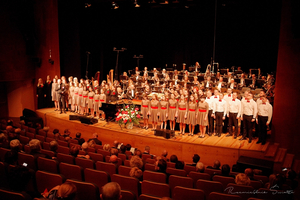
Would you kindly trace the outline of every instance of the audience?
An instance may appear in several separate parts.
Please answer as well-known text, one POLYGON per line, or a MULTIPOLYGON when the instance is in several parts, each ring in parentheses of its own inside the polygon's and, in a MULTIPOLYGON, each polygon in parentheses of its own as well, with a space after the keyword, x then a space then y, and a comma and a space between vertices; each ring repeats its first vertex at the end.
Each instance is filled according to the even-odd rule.
POLYGON ((142 152, 140 150, 136 150, 134 153, 134 155, 138 156, 138 157, 142 158, 142 152))
POLYGON ((121 193, 121 188, 119 184, 115 182, 110 182, 106 184, 102 187, 102 194, 100 194, 100 196, 102 200, 120 200, 122 198, 121 193))
POLYGON ((156 161, 155 170, 158 172, 166 173, 167 166, 167 162, 163 159, 159 159, 161 160, 156 161))
POLYGON ((254 173, 252 169, 250 168, 246 168, 244 172, 249 178, 251 180, 255 180, 253 176, 254 176, 254 173))
POLYGON ((82 145, 85 141, 86 140, 81 137, 81 133, 79 132, 77 132, 75 138, 75 140, 77 140, 79 145, 82 145))
POLYGON ((221 164, 219 160, 215 160, 214 163, 214 165, 212 166, 207 166, 207 168, 212 169, 220 170, 220 168, 221 164))
POLYGON ((112 148, 118 149, 119 143, 116 139, 113 144, 113 147, 112 148))
POLYGON ((247 175, 243 173, 240 173, 236 175, 235 179, 235 183, 238 185, 242 185, 249 186, 250 184, 250 179, 247 175))
POLYGON ((274 186, 275 178, 276 180, 276 175, 275 174, 271 174, 269 177, 269 182, 265 184, 265 188, 269 189, 274 186))
POLYGON ((170 160, 170 162, 174 163, 178 162, 178 159, 176 155, 171 155, 170 160))
POLYGON ((205 167, 203 163, 201 162, 197 162, 196 167, 196 172, 204 173, 205 169, 205 167))
POLYGON ((77 157, 79 153, 80 147, 76 145, 74 145, 70 147, 70 155, 71 155, 76 158, 77 157))
POLYGON ((105 144, 103 147, 103 150, 108 151, 110 151, 111 148, 109 144, 105 144))
POLYGON ((132 156, 130 160, 130 167, 138 167, 139 169, 143 169, 144 164, 142 159, 138 156, 132 156))
POLYGON ((144 151, 143 154, 150 154, 150 147, 148 146, 146 146, 144 151))
POLYGON ((53 151, 55 153, 55 157, 56 157, 58 146, 58 145, 57 141, 54 140, 49 143, 50 151, 53 151))
POLYGON ((118 149, 115 148, 111 148, 110 151, 111 155, 119 156, 118 155, 119 152, 118 149))
POLYGON ((1 133, 0 136, 0 147, 5 148, 9 148, 9 146, 7 138, 5 134, 3 133, 1 133))
POLYGON ((99 139, 98 141, 98 134, 97 133, 93 133, 92 137, 94 138, 89 139, 88 142, 91 140, 94 140, 97 145, 102 145, 102 143, 99 139))
POLYGON ((193 158, 191 159, 193 159, 193 163, 189 165, 193 166, 197 166, 196 165, 199 161, 200 160, 200 156, 198 154, 194 154, 193 158))
POLYGON ((166 160, 168 163, 169 160, 167 158, 168 154, 167 150, 163 150, 162 155, 161 154, 162 159, 166 160))
POLYGON ((132 177, 136 178, 140 181, 144 180, 142 179, 143 175, 143 174, 142 170, 137 167, 133 167, 130 172, 129 175, 132 177))
POLYGON ((85 152, 85 155, 82 155, 78 154, 77 157, 84 158, 85 158, 89 159, 90 157, 88 154, 88 150, 87 152, 88 148, 89 147, 87 142, 84 142, 81 146, 81 150, 85 152))
POLYGON ((48 192, 50 193, 45 194, 44 198, 45 197, 50 200, 74 200, 76 199, 76 195, 77 191, 76 185, 75 185, 72 183, 70 183, 66 182, 59 186, 57 186, 53 188, 48 192))
POLYGON ((30 154, 34 156, 35 160, 36 159, 39 157, 48 158, 50 159, 51 158, 47 155, 40 152, 41 150, 41 148, 40 141, 36 139, 32 139, 29 143, 30 150, 30 154))
POLYGON ((94 140, 90 140, 88 143, 88 147, 91 148, 95 148, 96 142, 94 140))
POLYGON ((288 170, 286 174, 286 178, 287 180, 286 184, 290 186, 293 190, 297 188, 298 184, 298 182, 299 181, 295 180, 297 176, 296 172, 293 170, 288 170))
POLYGON ((5 161, 7 164, 16 165, 18 160, 18 153, 21 152, 20 149, 20 141, 17 139, 15 139, 10 141, 10 147, 11 151, 6 152, 5 157, 5 161))
POLYGON ((175 165, 176 170, 177 169, 179 169, 183 170, 184 168, 184 162, 182 161, 177 161, 175 165))
POLYGON ((122 154, 126 154, 126 146, 125 145, 121 145, 120 148, 120 153, 122 154))

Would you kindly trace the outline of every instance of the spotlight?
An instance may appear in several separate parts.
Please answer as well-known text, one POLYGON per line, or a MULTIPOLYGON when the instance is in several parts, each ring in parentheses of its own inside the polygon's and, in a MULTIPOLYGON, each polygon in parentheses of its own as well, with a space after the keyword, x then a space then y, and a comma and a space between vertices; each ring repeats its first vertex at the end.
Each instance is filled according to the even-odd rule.
POLYGON ((137 0, 135 0, 134 3, 136 8, 137 8, 141 6, 137 3, 137 0))
POLYGON ((85 3, 85 8, 87 8, 91 7, 91 4, 89 3, 85 3))

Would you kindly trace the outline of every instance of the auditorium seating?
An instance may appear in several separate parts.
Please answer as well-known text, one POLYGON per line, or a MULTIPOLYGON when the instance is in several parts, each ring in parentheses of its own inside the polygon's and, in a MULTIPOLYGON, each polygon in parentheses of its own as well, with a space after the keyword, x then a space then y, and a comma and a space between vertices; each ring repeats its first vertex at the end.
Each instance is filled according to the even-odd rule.
POLYGON ((96 200, 100 200, 100 196, 99 189, 97 186, 92 183, 84 182, 76 180, 68 179, 67 178, 66 182, 72 183, 76 185, 77 191, 77 198, 81 200, 86 199, 96 200))
POLYGON ((110 176, 111 178, 112 176, 112 175, 117 173, 116 170, 116 166, 114 164, 110 163, 108 163, 97 161, 96 164, 96 169, 102 171, 106 171, 110 176))
POLYGON ((168 182, 170 187, 171 193, 172 195, 173 189, 177 186, 181 186, 187 188, 193 188, 193 179, 189 177, 185 177, 172 175, 170 177, 169 175, 169 180, 168 182))
POLYGON ((4 161, 6 152, 11 151, 10 149, 0 148, 0 160, 3 161, 4 161))
POLYGON ((166 183, 167 179, 167 178, 166 174, 158 172, 156 172, 145 170, 143 174, 143 180, 145 180, 155 182, 162 183, 166 183))
POLYGON ((158 200, 161 198, 153 196, 144 194, 142 194, 139 196, 139 200, 158 200))
POLYGON ((251 186, 255 189, 257 189, 257 190, 262 187, 263 187, 262 182, 261 181, 257 181, 251 180, 250 185, 251 186))
POLYGON ((99 161, 103 162, 103 155, 102 154, 89 152, 88 154, 92 160, 96 161, 95 162, 99 161))
POLYGON ((118 167, 118 174, 125 176, 129 176, 129 174, 132 168, 130 167, 125 166, 121 165, 118 167))
POLYGON ((221 182, 223 184, 223 188, 227 188, 225 187, 230 183, 235 183, 235 179, 233 177, 229 177, 214 175, 216 176, 213 176, 212 180, 214 181, 221 182))
POLYGON ((144 180, 141 185, 142 193, 143 194, 154 196, 161 197, 170 197, 170 188, 168 184, 152 182, 153 181, 148 181, 144 180))
POLYGON ((78 140, 74 139, 70 138, 72 139, 69 139, 69 143, 78 144, 78 140))
MULTIPOLYGON (((100 189, 107 183, 110 181, 110 178, 108 173, 103 171, 100 171, 92 169, 86 168, 84 171, 85 181, 88 182, 92 183, 98 186, 99 190, 100 189)), ((100 191, 101 194, 101 189, 100 191)))
POLYGON ((198 179, 209 180, 211 180, 211 176, 210 175, 206 173, 202 173, 191 171, 189 174, 189 178, 190 176, 193 180, 194 184, 195 187, 196 185, 196 183, 198 179))
POLYGON ((95 164, 94 160, 84 158, 80 158, 79 157, 75 158, 75 164, 82 167, 83 169, 87 168, 94 169, 94 162, 95 164))
POLYGON ((61 185, 65 180, 64 176, 63 176, 59 174, 55 174, 47 172, 41 171, 38 170, 35 174, 36 178, 37 189, 39 193, 43 193, 46 188, 49 191, 54 187, 58 185, 61 185))
POLYGON ((27 163, 27 167, 31 169, 36 170, 37 168, 34 156, 29 154, 24 153, 20 153, 19 151, 18 156, 18 164, 20 165, 24 165, 22 164, 26 163, 25 166, 27 163))
POLYGON ((7 178, 6 167, 4 163, 2 162, 0 162, 0 178, 1 176, 0 181, 0 187, 5 187, 5 186, 7 183, 7 178))
POLYGON ((125 190, 121 190, 122 199, 127 200, 136 200, 137 198, 135 194, 133 192, 125 190))
POLYGON ((140 184, 138 180, 138 179, 132 177, 124 176, 117 174, 113 174, 111 177, 111 181, 119 183, 123 191, 124 190, 128 190, 132 192, 138 197, 140 193, 140 184))
POLYGON ((62 162, 70 164, 74 164, 74 158, 73 156, 61 153, 57 153, 57 160, 60 162, 62 162))
POLYGON ((155 171, 155 165, 146 163, 144 166, 144 169, 147 170, 151 171, 155 171))
POLYGON ((45 136, 37 135, 35 135, 35 138, 42 142, 42 143, 45 142, 45 136))
POLYGON ((57 173, 59 172, 58 167, 58 161, 50 159, 40 157, 39 156, 37 160, 38 170, 46 171, 52 173, 57 173))
POLYGON ((24 145, 28 144, 30 140, 30 138, 25 136, 20 135, 19 138, 20 143, 24 145))
POLYGON ((1 199, 6 200, 6 199, 9 200, 9 199, 14 200, 30 200, 32 199, 28 194, 24 193, 22 193, 10 191, 3 189, 0 188, 0 195, 1 199))
POLYGON ((230 182, 224 190, 224 193, 230 194, 235 193, 239 196, 244 200, 248 200, 247 199, 254 196, 254 192, 253 194, 254 188, 250 186, 239 185, 231 183, 230 182))
POLYGON ((183 177, 187 176, 187 172, 184 170, 177 169, 173 168, 167 168, 166 173, 170 175, 185 176, 183 177))
POLYGON ((63 175, 68 179, 74 179, 82 181, 83 179, 83 171, 82 167, 75 165, 64 163, 61 162, 59 165, 59 169, 61 174, 63 175))
POLYGON ((216 192, 223 193, 223 187, 222 183, 214 181, 203 180, 199 179, 196 183, 196 188, 199 189, 203 190, 206 196, 208 197, 211 192, 216 192))
POLYGON ((221 170, 218 170, 207 168, 205 169, 205 173, 211 174, 209 175, 211 176, 215 174, 221 174, 221 170))
POLYGON ((41 153, 45 154, 52 158, 53 157, 55 157, 55 153, 54 152, 49 150, 41 149, 41 153))
POLYGON ((190 199, 205 200, 205 194, 202 190, 198 189, 182 187, 181 186, 177 186, 173 189, 172 194, 172 199, 175 200, 183 200, 190 199))
POLYGON ((268 181, 269 183, 269 177, 260 175, 255 175, 252 177, 256 180, 259 180, 263 182, 263 185, 267 183, 268 181))
POLYGON ((191 171, 196 171, 196 167, 194 166, 185 165, 184 168, 184 169, 188 175, 190 172, 191 171))
POLYGON ((146 161, 146 163, 153 164, 155 164, 156 160, 156 159, 147 158, 146 161))
POLYGON ((236 195, 225 194, 216 192, 213 192, 209 194, 208 199, 211 200, 242 200, 242 198, 240 196, 236 195))
POLYGON ((69 154, 70 151, 68 147, 62 146, 59 145, 57 151, 58 153, 69 154))
POLYGON ((170 168, 175 168, 175 163, 171 162, 167 162, 167 167, 170 168))

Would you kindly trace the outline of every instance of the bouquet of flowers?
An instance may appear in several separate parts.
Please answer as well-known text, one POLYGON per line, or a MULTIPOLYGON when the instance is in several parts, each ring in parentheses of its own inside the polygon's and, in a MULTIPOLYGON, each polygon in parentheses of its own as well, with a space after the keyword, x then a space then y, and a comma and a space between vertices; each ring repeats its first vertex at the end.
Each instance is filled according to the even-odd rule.
POLYGON ((119 109, 117 113, 116 114, 116 121, 120 124, 118 125, 132 123, 139 124, 139 122, 141 119, 141 115, 139 109, 140 108, 135 107, 135 105, 134 104, 129 106, 124 104, 122 109, 119 109))

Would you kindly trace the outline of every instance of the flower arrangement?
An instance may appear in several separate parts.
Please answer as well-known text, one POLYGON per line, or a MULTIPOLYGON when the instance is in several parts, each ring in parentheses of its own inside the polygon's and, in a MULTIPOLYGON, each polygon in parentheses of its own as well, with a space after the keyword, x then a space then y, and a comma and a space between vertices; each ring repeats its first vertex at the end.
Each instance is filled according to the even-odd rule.
POLYGON ((118 125, 132 123, 139 124, 140 119, 141 121, 141 117, 140 113, 139 108, 135 107, 135 105, 134 104, 129 106, 124 104, 122 109, 119 109, 117 113, 116 114, 116 121, 120 124, 118 125))

